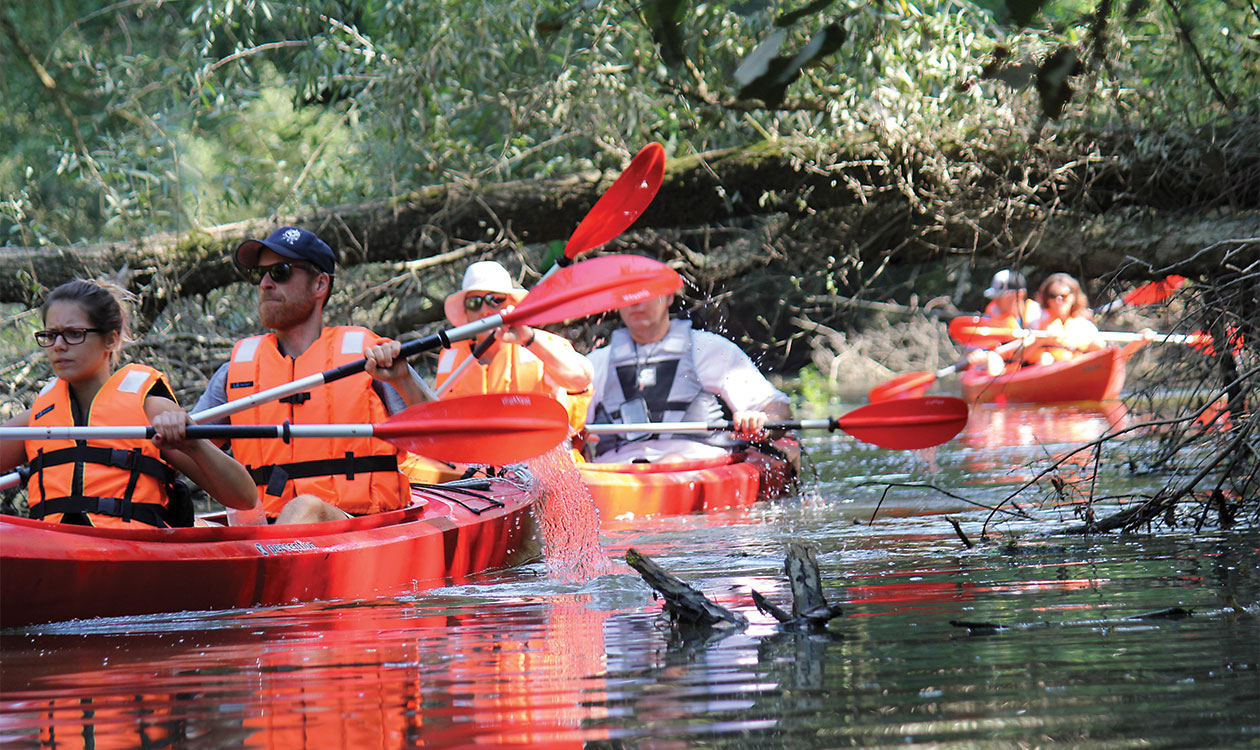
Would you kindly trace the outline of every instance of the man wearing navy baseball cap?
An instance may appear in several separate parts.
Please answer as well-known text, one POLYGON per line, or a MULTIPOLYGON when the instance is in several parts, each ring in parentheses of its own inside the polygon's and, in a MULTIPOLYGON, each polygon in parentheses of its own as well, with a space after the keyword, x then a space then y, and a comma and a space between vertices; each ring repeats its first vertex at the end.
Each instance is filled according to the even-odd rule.
POLYGON ((330 247, 314 233, 298 227, 286 226, 275 230, 264 240, 249 239, 239 245, 234 254, 234 260, 241 269, 256 269, 259 265, 259 256, 265 248, 285 258, 292 260, 306 261, 323 272, 331 275, 335 274, 336 257, 330 247))
MULTIPOLYGON (((228 416, 232 424, 273 424, 378 423, 409 405, 429 399, 416 372, 399 356, 401 345, 359 326, 325 326, 323 317, 336 269, 336 255, 329 245, 309 230, 285 225, 262 240, 248 239, 236 248, 233 260, 256 288, 259 322, 272 332, 237 341, 230 360, 215 372, 194 411, 198 412, 361 359, 367 360, 366 371, 228 416)), ((409 479, 398 470, 398 451, 393 445, 373 437, 276 440, 240 440, 233 444, 233 455, 251 471, 267 514, 278 523, 299 523, 332 520, 406 507, 411 501, 409 479)))

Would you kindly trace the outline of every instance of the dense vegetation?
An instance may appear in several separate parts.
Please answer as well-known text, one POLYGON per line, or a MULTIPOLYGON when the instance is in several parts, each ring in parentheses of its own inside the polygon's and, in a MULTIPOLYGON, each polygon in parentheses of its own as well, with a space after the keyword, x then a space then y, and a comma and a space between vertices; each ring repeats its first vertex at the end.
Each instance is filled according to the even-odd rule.
MULTIPOLYGON (((819 355, 820 333, 872 329, 889 301, 905 312, 886 333, 926 325, 922 302, 943 298, 945 310, 976 308, 980 282, 998 265, 1077 272, 1101 298, 1131 283, 1178 271, 1197 282, 1185 325, 1242 331, 1245 347, 1190 375, 1204 389, 1191 408, 1256 389, 1255 304, 1260 195, 1260 7, 1252 0, 937 0, 694 3, 683 0, 539 2, 131 0, 106 6, 81 0, 50 0, 0 7, 6 116, 0 120, 0 256, 6 263, 0 301, 9 305, 5 333, 6 410, 22 402, 42 373, 24 344, 39 293, 72 274, 117 271, 140 299, 150 346, 194 382, 250 317, 224 255, 236 239, 286 219, 318 228, 339 246, 348 264, 367 263, 340 287, 336 312, 397 335, 439 322, 440 301, 469 257, 509 257, 532 278, 600 189, 594 170, 615 173, 644 142, 660 140, 671 155, 671 177, 631 241, 679 265, 717 316, 735 296, 756 312, 728 322, 735 334, 762 347, 768 365, 793 371, 819 355), (189 355, 189 336, 205 345, 189 355)), ((1235 417, 1225 435, 1233 459, 1172 493, 1255 497, 1255 420, 1235 417)), ((863 351, 895 371, 950 353, 927 339, 910 351, 886 338, 863 351)), ((1252 406, 1234 398, 1235 416, 1252 406)))

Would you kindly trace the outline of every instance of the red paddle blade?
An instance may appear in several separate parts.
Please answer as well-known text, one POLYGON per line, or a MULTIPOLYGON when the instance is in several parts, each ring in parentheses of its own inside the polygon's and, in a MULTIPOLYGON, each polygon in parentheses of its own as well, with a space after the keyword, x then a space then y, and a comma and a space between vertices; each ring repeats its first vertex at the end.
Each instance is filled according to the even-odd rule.
POLYGON ((1123 296, 1124 303, 1128 305, 1148 305, 1162 302, 1170 297, 1188 278, 1176 275, 1170 275, 1159 281, 1151 282, 1136 288, 1123 296))
POLYGON ((838 419, 837 423, 840 429, 860 440, 885 448, 897 450, 918 449, 939 445, 951 439, 965 427, 968 419, 968 408, 965 400, 949 397, 930 397, 926 398, 898 399, 868 405, 857 409, 838 419))
POLYGON ((927 371, 921 371, 901 375, 887 382, 875 386, 868 394, 868 402, 875 403, 894 399, 923 397, 926 392, 937 380, 936 373, 927 371))
POLYGON ((538 394, 508 393, 460 397, 414 405, 374 427, 373 435, 388 441, 401 449, 443 461, 500 465, 519 461, 539 455, 553 448, 569 435, 568 411, 555 400, 538 394))
POLYGON ((665 165, 665 151, 661 144, 653 142, 642 148, 618 178, 599 199, 577 227, 565 247, 564 256, 570 260, 613 239, 624 231, 640 217, 655 197, 663 180, 665 165))
POLYGON ((966 345, 979 348, 991 348, 1013 340, 1017 337, 1015 330, 1010 328, 989 326, 984 323, 985 319, 977 316, 963 316, 951 320, 949 326, 949 334, 956 342, 966 345))
POLYGON ((609 255, 582 261, 557 271, 538 284, 515 308, 502 316, 506 324, 545 325, 608 311, 676 292, 683 285, 681 276, 664 264, 649 258, 627 255, 609 255))

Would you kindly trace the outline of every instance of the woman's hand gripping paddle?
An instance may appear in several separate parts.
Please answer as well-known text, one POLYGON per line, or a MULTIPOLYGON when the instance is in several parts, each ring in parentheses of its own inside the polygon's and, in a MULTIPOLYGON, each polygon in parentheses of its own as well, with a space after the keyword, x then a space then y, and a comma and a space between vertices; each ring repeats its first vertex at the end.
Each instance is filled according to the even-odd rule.
MULTIPOLYGON (((770 422, 765 425, 765 430, 812 429, 841 430, 858 439, 887 449, 904 450, 927 448, 947 442, 964 428, 968 420, 968 408, 965 400, 949 397, 928 397, 896 400, 863 406, 837 418, 770 422)), ((733 424, 728 421, 715 423, 689 422, 623 424, 587 424, 586 431, 591 434, 667 433, 724 431, 732 429, 733 424)))

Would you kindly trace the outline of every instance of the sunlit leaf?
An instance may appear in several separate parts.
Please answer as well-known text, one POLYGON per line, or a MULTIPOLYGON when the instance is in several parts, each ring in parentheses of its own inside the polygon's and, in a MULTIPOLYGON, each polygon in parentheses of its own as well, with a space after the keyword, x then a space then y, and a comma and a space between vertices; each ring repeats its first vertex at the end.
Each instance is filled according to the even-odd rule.
POLYGON ((738 95, 739 99, 751 99, 760 100, 770 107, 775 107, 782 103, 786 93, 786 88, 798 79, 804 66, 818 62, 839 49, 845 41, 846 33, 843 28, 835 24, 830 24, 817 33, 801 51, 794 56, 777 56, 767 62, 765 72, 740 89, 738 95))
POLYGON ((787 36, 787 30, 783 28, 774 28, 744 59, 737 68, 733 75, 737 83, 741 86, 746 86, 756 78, 765 74, 771 61, 778 53, 787 36))

